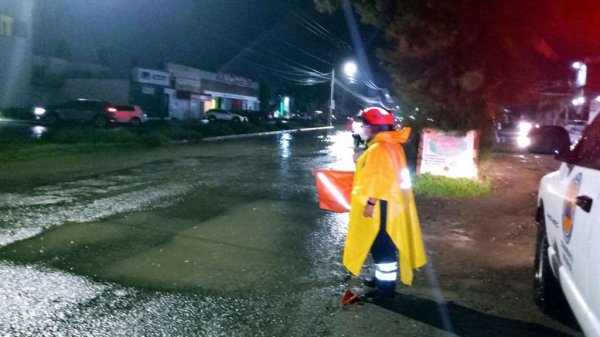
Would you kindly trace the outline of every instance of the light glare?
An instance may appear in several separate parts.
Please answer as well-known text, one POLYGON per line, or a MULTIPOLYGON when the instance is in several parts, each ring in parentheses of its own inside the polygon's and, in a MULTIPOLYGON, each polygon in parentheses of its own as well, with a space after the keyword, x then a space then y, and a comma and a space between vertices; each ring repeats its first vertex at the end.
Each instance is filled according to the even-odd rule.
POLYGON ((344 67, 344 71, 347 76, 353 78, 356 74, 358 69, 356 64, 354 62, 350 61, 349 61, 345 63, 344 67))

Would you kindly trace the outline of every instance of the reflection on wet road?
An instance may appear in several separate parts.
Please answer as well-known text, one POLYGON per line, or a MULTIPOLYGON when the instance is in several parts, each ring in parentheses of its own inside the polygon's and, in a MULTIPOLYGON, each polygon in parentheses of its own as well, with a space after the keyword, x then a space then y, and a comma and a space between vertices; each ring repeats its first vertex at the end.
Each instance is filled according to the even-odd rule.
POLYGON ((0 193, 0 335, 37 336, 65 335, 122 336, 234 336, 323 335, 328 331, 327 316, 335 306, 345 276, 340 260, 347 216, 318 211, 311 169, 317 167, 351 168, 353 150, 350 134, 331 131, 318 133, 286 134, 270 137, 198 145, 198 155, 150 164, 14 193, 0 193))
POLYGON ((0 141, 24 140, 33 139, 40 139, 44 134, 48 132, 48 128, 44 126, 37 124, 24 121, 13 120, 9 120, 0 118, 0 141))

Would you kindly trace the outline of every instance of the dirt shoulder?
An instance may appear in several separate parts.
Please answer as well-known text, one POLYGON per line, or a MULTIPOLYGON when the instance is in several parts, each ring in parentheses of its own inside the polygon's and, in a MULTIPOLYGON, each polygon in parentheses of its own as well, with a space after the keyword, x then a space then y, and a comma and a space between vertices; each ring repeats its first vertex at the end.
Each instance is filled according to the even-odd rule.
POLYGON ((344 329, 337 334, 341 336, 380 335, 427 336, 561 336, 578 335, 576 331, 543 315, 533 303, 532 282, 534 251, 537 228, 534 219, 538 183, 541 176, 557 168, 559 164, 547 155, 542 157, 528 154, 495 153, 489 162, 481 168, 483 175, 493 182, 493 193, 484 197, 459 200, 419 199, 417 201, 429 262, 426 268, 417 273, 413 287, 398 287, 396 297, 393 302, 383 306, 368 304, 353 308, 342 308, 338 318, 344 329), (438 303, 446 301, 445 305, 438 303))

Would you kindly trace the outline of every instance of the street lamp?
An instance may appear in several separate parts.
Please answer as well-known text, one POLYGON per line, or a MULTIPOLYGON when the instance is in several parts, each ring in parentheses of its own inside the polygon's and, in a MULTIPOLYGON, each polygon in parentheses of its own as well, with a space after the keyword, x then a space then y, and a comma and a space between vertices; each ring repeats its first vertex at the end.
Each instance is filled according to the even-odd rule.
MULTIPOLYGON (((333 68, 331 74, 330 96, 330 100, 328 118, 328 125, 331 126, 332 124, 332 114, 335 107, 334 96, 335 72, 335 68, 333 68)), ((355 62, 351 61, 347 61, 343 67, 345 75, 352 80, 358 71, 358 68, 355 62)))
POLYGON ((356 74, 358 69, 356 63, 352 61, 349 61, 344 64, 344 71, 346 75, 347 76, 352 79, 353 78, 354 78, 356 74))

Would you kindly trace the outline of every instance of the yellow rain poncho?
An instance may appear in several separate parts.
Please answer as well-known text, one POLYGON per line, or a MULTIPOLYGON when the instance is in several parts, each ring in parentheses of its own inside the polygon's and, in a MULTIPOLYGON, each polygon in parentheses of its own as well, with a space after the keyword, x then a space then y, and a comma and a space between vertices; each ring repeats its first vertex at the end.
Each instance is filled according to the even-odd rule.
POLYGON ((343 258, 343 263, 350 272, 358 276, 380 228, 380 207, 375 207, 372 218, 363 216, 363 211, 369 197, 387 201, 387 219, 386 230, 399 252, 399 264, 402 284, 411 285, 413 277, 413 270, 426 264, 426 259, 415 202, 410 185, 410 179, 407 168, 405 154, 400 144, 406 142, 410 134, 411 128, 405 128, 399 131, 379 132, 369 144, 367 150, 361 155, 356 164, 351 200, 350 220, 343 258))

